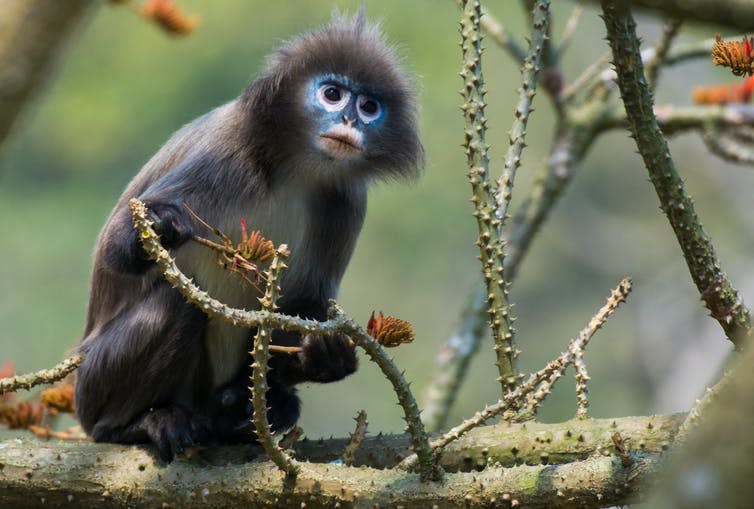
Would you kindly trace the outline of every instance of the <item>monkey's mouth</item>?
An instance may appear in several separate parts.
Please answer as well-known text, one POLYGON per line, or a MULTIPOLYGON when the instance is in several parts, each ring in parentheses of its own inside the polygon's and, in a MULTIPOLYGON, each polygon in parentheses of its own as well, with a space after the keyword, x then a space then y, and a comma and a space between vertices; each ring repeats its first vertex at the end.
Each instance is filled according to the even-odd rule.
POLYGON ((320 142, 323 149, 332 156, 338 159, 353 157, 363 152, 362 133, 353 127, 340 124, 321 134, 320 135, 320 142))

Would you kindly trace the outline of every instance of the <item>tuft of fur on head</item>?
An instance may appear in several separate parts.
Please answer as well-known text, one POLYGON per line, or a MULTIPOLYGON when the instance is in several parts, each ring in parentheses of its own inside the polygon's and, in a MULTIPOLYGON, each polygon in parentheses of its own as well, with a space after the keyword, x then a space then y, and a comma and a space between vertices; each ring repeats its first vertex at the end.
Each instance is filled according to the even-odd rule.
MULTIPOLYGON (((351 17, 335 12, 330 22, 319 29, 299 35, 285 43, 268 57, 266 68, 262 76, 248 87, 245 95, 255 121, 263 123, 267 130, 261 134, 279 140, 288 139, 291 151, 300 150, 306 127, 296 120, 301 116, 300 105, 292 100, 307 80, 319 75, 332 74, 347 76, 378 95, 385 105, 387 113, 377 141, 369 149, 364 172, 379 178, 408 177, 417 176, 424 164, 424 152, 418 135, 416 98, 412 81, 402 67, 402 61, 395 48, 386 42, 378 24, 367 22, 363 8, 351 17)), ((270 158, 275 158, 260 146, 258 152, 270 158)))

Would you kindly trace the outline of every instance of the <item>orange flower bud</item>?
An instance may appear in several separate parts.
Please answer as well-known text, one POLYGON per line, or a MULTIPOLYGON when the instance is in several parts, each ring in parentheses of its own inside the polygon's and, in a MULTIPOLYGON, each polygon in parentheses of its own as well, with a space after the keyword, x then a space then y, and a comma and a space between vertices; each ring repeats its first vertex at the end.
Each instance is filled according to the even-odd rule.
POLYGON ((385 316, 381 311, 376 318, 373 311, 367 325, 367 332, 383 346, 388 347, 395 347, 405 343, 410 343, 414 340, 415 336, 410 322, 389 315, 385 316))
POLYGON ((715 65, 719 65, 731 68, 734 75, 738 76, 747 75, 752 75, 754 72, 752 65, 754 62, 754 38, 743 37, 742 41, 724 41, 718 33, 712 47, 712 60, 715 65))

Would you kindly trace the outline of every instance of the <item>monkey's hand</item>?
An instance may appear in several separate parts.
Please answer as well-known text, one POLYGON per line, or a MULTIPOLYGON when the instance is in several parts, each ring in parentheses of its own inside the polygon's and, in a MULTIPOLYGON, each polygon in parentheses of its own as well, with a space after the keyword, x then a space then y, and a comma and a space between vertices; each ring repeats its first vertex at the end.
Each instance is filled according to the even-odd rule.
MULTIPOLYGON (((144 250, 138 234, 133 224, 129 208, 124 206, 106 227, 100 246, 100 250, 103 264, 116 272, 135 274, 141 274, 148 270, 153 264, 144 250)), ((176 248, 190 239, 193 233, 193 225, 188 213, 182 206, 173 202, 155 201, 146 199, 144 201, 148 209, 149 218, 153 223, 153 228, 160 237, 162 245, 167 248, 176 248)))
POLYGON ((357 368, 357 361, 354 344, 346 335, 342 334, 320 336, 308 334, 303 337, 301 344, 302 351, 297 354, 303 381, 309 381, 323 383, 338 381, 355 372, 357 368))
POLYGON ((194 232, 191 218, 185 209, 181 206, 174 203, 150 203, 146 202, 149 218, 153 223, 153 228, 160 238, 161 244, 167 248, 177 248, 191 238, 194 232))

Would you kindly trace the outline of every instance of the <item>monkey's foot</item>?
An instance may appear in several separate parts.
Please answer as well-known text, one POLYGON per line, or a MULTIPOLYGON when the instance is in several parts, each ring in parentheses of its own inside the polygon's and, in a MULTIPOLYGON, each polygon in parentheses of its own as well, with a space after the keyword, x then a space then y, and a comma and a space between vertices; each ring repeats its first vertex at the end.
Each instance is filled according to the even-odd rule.
POLYGON ((177 405, 163 408, 151 409, 142 416, 133 426, 135 431, 141 431, 147 435, 148 439, 157 446, 160 459, 166 462, 172 461, 175 455, 184 454, 185 448, 197 444, 207 442, 210 437, 210 422, 202 416, 195 414, 184 408, 177 405))

